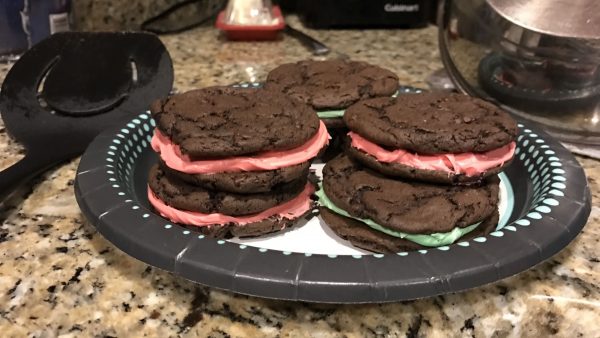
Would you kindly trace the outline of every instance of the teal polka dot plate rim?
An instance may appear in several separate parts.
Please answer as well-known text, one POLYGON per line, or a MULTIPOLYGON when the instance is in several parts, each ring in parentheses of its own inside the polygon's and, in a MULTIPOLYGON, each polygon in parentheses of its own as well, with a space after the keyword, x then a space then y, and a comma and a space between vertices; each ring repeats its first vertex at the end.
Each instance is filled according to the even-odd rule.
POLYGON ((299 250, 297 245, 284 250, 250 243, 208 238, 196 230, 166 220, 151 209, 146 196, 148 170, 158 159, 150 147, 149 140, 155 125, 148 113, 142 113, 120 126, 99 135, 82 156, 75 180, 75 193, 82 212, 99 233, 130 256, 198 283, 239 293, 271 298, 317 302, 353 303, 398 301, 460 291, 485 284, 517 273, 547 259, 567 245, 582 230, 590 211, 590 197, 584 173, 574 157, 556 141, 534 126, 521 123, 516 157, 503 173, 502 180, 506 186, 507 205, 497 228, 487 236, 458 240, 455 244, 409 252, 378 254, 330 252, 322 254, 299 250))

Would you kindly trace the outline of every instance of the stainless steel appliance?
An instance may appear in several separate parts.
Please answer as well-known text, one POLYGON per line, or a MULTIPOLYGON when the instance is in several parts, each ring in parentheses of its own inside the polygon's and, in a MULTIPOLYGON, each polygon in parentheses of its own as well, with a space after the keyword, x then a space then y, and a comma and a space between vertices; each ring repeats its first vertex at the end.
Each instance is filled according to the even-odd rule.
POLYGON ((463 92, 495 101, 520 117, 543 124, 547 130, 562 140, 575 143, 600 145, 600 0, 444 0, 440 5, 438 12, 439 40, 443 62, 455 85, 463 92))
POLYGON ((301 0, 296 3, 296 11, 306 25, 312 28, 348 28, 391 27, 410 28, 423 27, 427 25, 434 6, 434 0, 343 0, 301 0))

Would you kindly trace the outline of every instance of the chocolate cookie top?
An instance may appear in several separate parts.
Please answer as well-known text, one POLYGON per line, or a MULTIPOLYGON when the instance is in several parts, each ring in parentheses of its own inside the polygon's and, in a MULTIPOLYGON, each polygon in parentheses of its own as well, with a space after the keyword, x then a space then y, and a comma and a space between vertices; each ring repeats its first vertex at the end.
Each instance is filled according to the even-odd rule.
POLYGON ((476 152, 483 152, 501 147, 513 141, 517 134, 517 125, 508 113, 492 104, 480 99, 458 94, 434 93, 400 95, 395 98, 377 98, 358 102, 346 110, 344 120, 348 128, 375 143, 387 147, 404 149, 424 154, 476 152))
POLYGON ((154 102, 151 107, 152 116, 156 120, 158 129, 180 147, 182 153, 193 159, 204 159, 214 157, 224 157, 256 153, 265 151, 290 149, 305 144, 319 129, 319 120, 312 108, 283 94, 259 89, 249 89, 225 87, 209 87, 171 96, 165 100, 154 102))
POLYGON ((177 209, 187 211, 195 211, 208 214, 211 213, 220 213, 231 216, 235 216, 255 214, 290 200, 297 196, 304 189, 306 182, 306 178, 294 181, 281 186, 277 190, 267 193, 245 194, 240 194, 211 191, 185 182, 175 177, 168 175, 156 164, 150 170, 148 181, 150 188, 158 198, 166 204, 177 209))
POLYGON ((282 92, 309 104, 317 110, 346 108, 361 99, 383 96, 392 96, 397 90, 399 85, 397 76, 389 70, 363 62, 335 60, 325 61, 302 61, 295 63, 284 64, 272 70, 268 75, 265 85, 266 89, 282 92))
POLYGON ((482 221, 496 211, 499 199, 499 181, 497 177, 486 181, 483 185, 463 187, 455 186, 440 186, 423 183, 407 182, 384 177, 364 167, 342 154, 326 164, 323 170, 323 184, 324 192, 335 205, 355 217, 372 220, 389 229, 407 233, 424 234, 448 232, 457 227, 465 227, 482 221))

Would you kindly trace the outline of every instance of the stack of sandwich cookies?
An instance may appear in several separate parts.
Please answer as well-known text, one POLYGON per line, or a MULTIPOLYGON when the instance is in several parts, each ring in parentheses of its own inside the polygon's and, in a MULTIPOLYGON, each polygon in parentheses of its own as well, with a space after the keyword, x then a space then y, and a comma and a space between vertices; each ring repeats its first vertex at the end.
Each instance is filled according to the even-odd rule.
POLYGON ((274 69, 268 74, 264 88, 281 92, 306 103, 313 107, 329 128, 343 127, 343 117, 345 109, 360 100, 377 97, 389 97, 395 94, 399 88, 398 78, 394 73, 386 69, 363 62, 336 60, 329 60, 325 61, 302 61, 295 63, 284 64, 274 69))
POLYGON ((279 93, 261 90, 224 87, 213 87, 184 93, 153 104, 151 111, 157 125, 152 142, 153 149, 160 154, 159 163, 150 171, 148 197, 151 203, 160 214, 174 222, 195 226, 203 233, 216 237, 240 237, 255 236, 279 230, 292 224, 312 209, 310 196, 314 191, 313 184, 306 182, 310 163, 326 146, 329 136, 324 125, 309 106, 279 93))
POLYGON ((406 94, 393 98, 378 98, 359 101, 346 111, 344 119, 349 129, 345 154, 326 164, 323 173, 323 188, 317 192, 322 217, 334 232, 359 247, 376 252, 404 251, 452 244, 458 240, 486 234, 494 230, 498 223, 499 181, 497 174, 510 163, 514 155, 517 124, 506 112, 482 100, 461 95, 440 93, 406 94))
POLYGON ((447 184, 471 184, 498 173, 509 164, 514 154, 516 145, 517 125, 508 113, 485 101, 460 94, 424 93, 420 94, 403 95, 393 98, 379 98, 361 101, 348 109, 344 117, 345 123, 350 128, 348 154, 368 167, 390 176, 447 184))
POLYGON ((375 252, 385 253, 415 250, 425 248, 449 245, 460 239, 465 239, 489 233, 495 228, 499 217, 497 207, 499 196, 498 177, 490 178, 483 185, 461 186, 447 186, 411 181, 392 179, 363 166, 346 155, 342 154, 326 164, 323 171, 323 181, 321 189, 317 193, 319 200, 321 216, 333 232, 360 248, 375 252))

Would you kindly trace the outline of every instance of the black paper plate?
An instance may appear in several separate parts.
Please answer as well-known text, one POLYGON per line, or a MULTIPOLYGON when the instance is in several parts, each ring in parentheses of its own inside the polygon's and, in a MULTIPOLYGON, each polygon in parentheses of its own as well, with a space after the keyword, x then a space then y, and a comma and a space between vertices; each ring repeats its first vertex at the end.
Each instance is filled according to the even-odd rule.
POLYGON ((330 238, 320 244, 319 240, 331 235, 326 229, 313 233, 311 241, 299 242, 293 239, 297 231, 312 231, 321 225, 317 216, 298 229, 264 239, 242 243, 211 239, 172 223, 153 212, 146 197, 147 175, 150 167, 157 159, 149 144, 155 123, 146 112, 124 125, 105 132, 96 138, 82 157, 77 173, 75 189, 77 200, 84 214, 103 236, 126 253, 146 263, 204 285, 256 296, 290 300, 336 303, 386 302, 412 299, 459 291, 496 281, 523 271, 554 255, 572 241, 584 226, 589 215, 591 198, 584 172, 571 153, 542 131, 521 124, 515 159, 502 176, 503 204, 499 228, 489 235, 439 248, 393 254, 370 254, 345 247, 347 243, 338 239, 334 248, 326 247, 335 240, 330 238), (280 247, 286 243, 294 244, 288 249, 280 247), (302 247, 311 248, 309 252, 302 252, 302 247), (321 250, 329 254, 315 254, 321 250))

